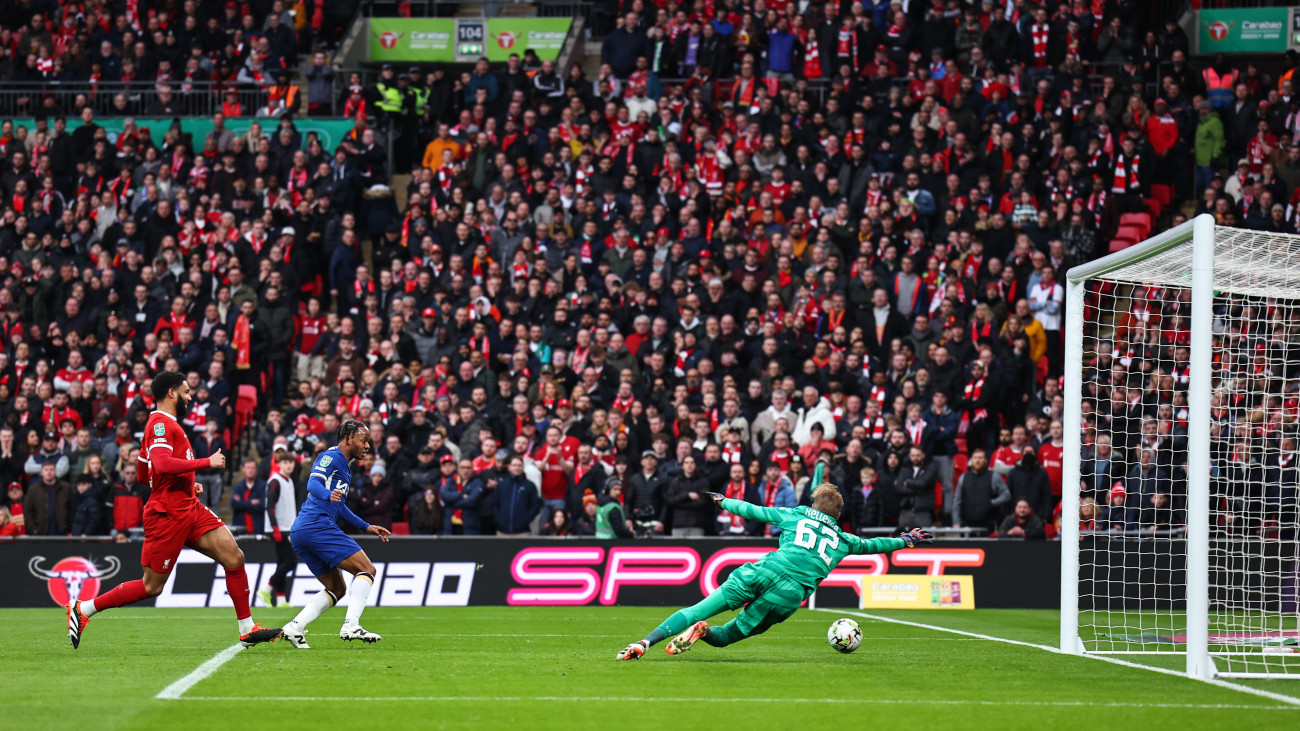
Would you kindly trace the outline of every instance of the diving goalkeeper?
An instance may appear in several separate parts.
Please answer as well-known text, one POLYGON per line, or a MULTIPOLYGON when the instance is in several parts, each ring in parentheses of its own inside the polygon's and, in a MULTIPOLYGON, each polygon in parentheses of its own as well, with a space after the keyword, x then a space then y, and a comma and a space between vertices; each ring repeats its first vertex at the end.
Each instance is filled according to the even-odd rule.
POLYGON ((720 588, 697 604, 674 613, 642 640, 628 645, 616 655, 618 660, 640 659, 651 646, 675 634, 666 649, 669 655, 682 654, 698 640, 719 648, 759 634, 790 617, 842 559, 851 554, 887 553, 933 541, 931 533, 918 527, 901 536, 866 539, 840 531, 837 522, 844 503, 839 487, 825 482, 815 489, 811 507, 768 508, 710 493, 719 507, 744 519, 774 524, 781 528, 779 549, 760 560, 737 568, 720 588), (743 607, 738 615, 721 627, 709 627, 707 619, 724 611, 743 607))

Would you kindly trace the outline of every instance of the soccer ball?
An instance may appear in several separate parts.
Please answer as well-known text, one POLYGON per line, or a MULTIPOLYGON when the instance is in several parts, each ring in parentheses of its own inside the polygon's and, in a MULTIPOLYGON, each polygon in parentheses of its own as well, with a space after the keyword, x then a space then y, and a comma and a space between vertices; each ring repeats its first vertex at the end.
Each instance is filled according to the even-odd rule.
POLYGON ((853 619, 841 618, 834 621, 829 628, 827 634, 828 642, 832 648, 842 653, 850 653, 857 649, 861 643, 862 635, 859 625, 853 619))

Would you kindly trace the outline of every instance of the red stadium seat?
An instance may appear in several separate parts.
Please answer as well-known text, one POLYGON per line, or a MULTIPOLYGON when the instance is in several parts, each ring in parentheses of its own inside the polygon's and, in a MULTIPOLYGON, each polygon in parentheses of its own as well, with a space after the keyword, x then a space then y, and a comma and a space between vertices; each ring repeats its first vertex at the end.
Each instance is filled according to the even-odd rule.
POLYGON ((1116 233, 1109 246, 1109 251, 1113 253, 1127 248, 1145 239, 1147 233, 1138 227, 1121 225, 1116 233))
POLYGON ((1151 190, 1152 198, 1159 202, 1162 207, 1168 207, 1173 200, 1172 191, 1169 186, 1161 184, 1153 184, 1151 190))
POLYGON ((1144 203, 1153 218, 1158 218, 1164 209, 1165 205, 1158 200, 1153 198, 1144 199, 1144 203))
POLYGON ((405 536, 410 535, 409 523, 405 522, 393 522, 391 534, 405 536))
POLYGON ((1146 230, 1136 226, 1125 225, 1121 224, 1116 234, 1117 238, 1127 238, 1136 241, 1140 241, 1146 238, 1146 230))
POLYGON ((1111 242, 1108 248, 1108 253, 1114 253, 1125 249, 1137 243, 1137 240, 1132 238, 1116 236, 1111 242))
POLYGON ((1131 227, 1141 230, 1143 234, 1141 238, 1146 239, 1149 235, 1152 227, 1150 214, 1143 212, 1141 213, 1126 213, 1121 216, 1119 223, 1121 227, 1131 227))

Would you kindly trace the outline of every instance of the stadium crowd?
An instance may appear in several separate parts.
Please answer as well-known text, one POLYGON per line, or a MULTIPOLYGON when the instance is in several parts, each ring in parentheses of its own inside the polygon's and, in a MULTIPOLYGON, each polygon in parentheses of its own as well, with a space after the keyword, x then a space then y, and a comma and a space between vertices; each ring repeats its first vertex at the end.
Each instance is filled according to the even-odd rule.
POLYGON ((302 66, 311 115, 325 115, 333 107, 333 70, 310 56, 313 47, 334 47, 360 6, 360 0, 211 0, 107 2, 103 0, 16 0, 0 6, 0 78, 6 85, 0 97, 0 116, 77 115, 86 106, 106 116, 170 117, 180 115, 272 116, 298 107, 299 86, 289 81, 302 66))
MULTIPOLYGON (((22 1, 0 13, 0 78, 91 81, 132 72, 155 83, 127 107, 43 96, 33 125, 0 122, 0 405, 0 481, 7 485, 0 535, 119 535, 138 525, 147 488, 135 479, 139 432, 153 404, 149 378, 163 368, 185 371, 197 398, 185 418, 197 457, 252 441, 236 479, 200 473, 204 499, 249 532, 271 531, 265 481, 281 449, 307 464, 348 417, 368 423, 376 449, 357 469, 349 502, 366 521, 419 534, 760 535, 766 528, 714 510, 708 491, 772 506, 808 504, 815 479, 832 480, 845 494, 845 528, 947 524, 1036 539, 1053 534, 1061 487, 1064 271, 1103 254, 1135 213, 1148 230, 1209 210, 1221 223, 1292 234, 1300 214, 1300 97, 1293 93, 1294 56, 1273 76, 1247 58, 1192 65, 1184 32, 1133 0, 1056 3, 878 2, 798 5, 775 2, 627 3, 605 42, 597 78, 526 54, 495 70, 483 59, 469 73, 384 67, 376 83, 349 87, 344 105, 356 128, 333 150, 285 113, 236 135, 218 112, 206 137, 130 124, 111 133, 95 121, 105 113, 180 114, 168 104, 180 65, 216 75, 288 67, 311 41, 284 33, 284 0, 249 6, 137 3, 22 1), (412 172, 400 209, 393 176, 412 172)), ((1185 379, 1144 383, 1125 415, 1168 429, 1185 379)), ((1126 353, 1133 374, 1187 365, 1126 353)), ((324 103, 307 67, 305 106, 324 103)), ((1095 483, 1098 502, 1114 496, 1110 476, 1095 483)), ((1093 380, 1109 390, 1112 369, 1098 368, 1093 380)))

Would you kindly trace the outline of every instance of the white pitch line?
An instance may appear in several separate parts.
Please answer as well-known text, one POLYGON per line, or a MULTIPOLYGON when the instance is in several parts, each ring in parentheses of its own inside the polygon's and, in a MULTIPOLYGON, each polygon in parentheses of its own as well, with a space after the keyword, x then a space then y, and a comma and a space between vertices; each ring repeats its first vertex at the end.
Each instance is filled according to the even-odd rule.
POLYGON ((1066 701, 1024 701, 962 700, 923 698, 913 699, 845 698, 774 698, 770 697, 720 698, 713 697, 685 698, 680 697, 668 698, 609 696, 428 696, 339 697, 318 696, 187 696, 181 700, 218 702, 241 701, 309 702, 568 702, 637 703, 671 702, 678 703, 732 703, 880 705, 986 706, 1039 707, 1134 708, 1218 710, 1262 710, 1297 711, 1289 706, 1270 706, 1235 704, 1199 704, 1066 701))
MULTIPOLYGON (((478 633, 447 632, 443 633, 384 633, 383 637, 413 637, 446 638, 472 637, 485 638, 564 638, 587 639, 608 639, 610 635, 604 634, 544 633, 478 633)), ((911 641, 942 642, 982 642, 982 638, 939 638, 911 636, 913 637, 872 637, 872 641, 911 641)), ((821 642, 817 637, 790 636, 786 637, 764 637, 764 644, 776 642, 793 642, 798 643, 821 642)))
POLYGON ((1057 647, 988 635, 945 627, 875 615, 864 612, 840 609, 834 610, 819 609, 814 611, 833 613, 844 613, 877 621, 961 635, 982 640, 998 642, 1037 649, 1056 654, 1085 658, 1192 680, 1269 699, 1294 706, 1300 706, 1300 698, 1217 679, 1194 678, 1181 671, 1122 660, 1114 657, 1090 654, 1078 655, 1064 653, 1057 647))
POLYGON ((156 699, 176 700, 181 698, 185 692, 214 673, 223 665, 244 649, 243 644, 237 643, 219 652, 194 670, 165 688, 156 695, 156 699))

